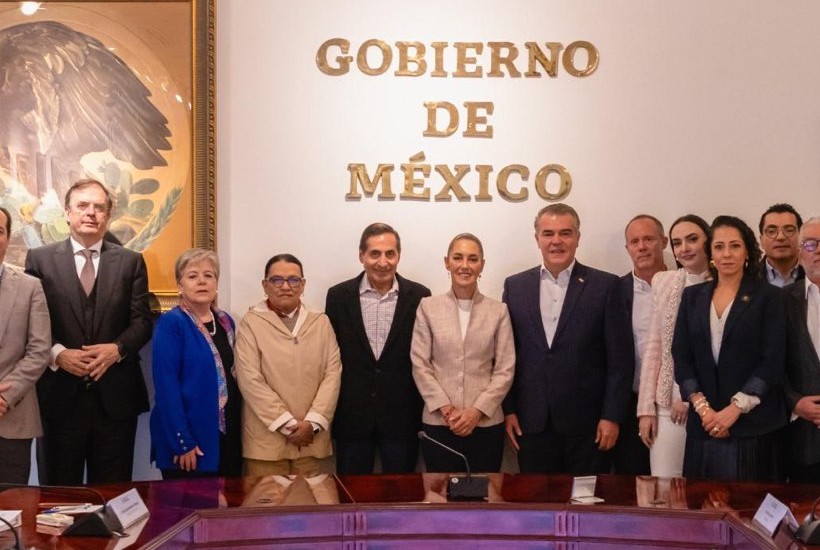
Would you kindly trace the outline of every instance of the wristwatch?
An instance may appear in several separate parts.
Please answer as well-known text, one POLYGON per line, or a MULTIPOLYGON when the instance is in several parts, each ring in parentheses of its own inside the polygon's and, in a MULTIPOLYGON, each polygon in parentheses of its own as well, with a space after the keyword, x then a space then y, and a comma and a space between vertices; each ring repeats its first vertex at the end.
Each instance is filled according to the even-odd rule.
POLYGON ((123 343, 116 341, 119 356, 120 356, 119 360, 116 362, 120 362, 125 359, 125 358, 127 354, 127 350, 123 343))

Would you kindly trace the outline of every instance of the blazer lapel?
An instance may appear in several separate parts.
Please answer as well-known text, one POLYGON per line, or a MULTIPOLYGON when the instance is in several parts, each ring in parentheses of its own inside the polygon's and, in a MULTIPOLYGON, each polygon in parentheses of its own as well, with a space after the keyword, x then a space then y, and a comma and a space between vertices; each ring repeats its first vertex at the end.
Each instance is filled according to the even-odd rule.
POLYGON ((730 308, 726 321, 722 337, 722 342, 726 341, 728 336, 747 310, 753 296, 754 288, 752 281, 745 276, 730 308))
MULTIPOLYGON (((349 309, 349 319, 353 326, 352 329, 358 335, 361 344, 363 348, 368 350, 371 358, 376 362, 366 331, 364 324, 359 293, 359 286, 365 274, 364 273, 356 279, 353 285, 348 288, 349 293, 346 304, 349 309)), ((399 296, 402 295, 400 290, 399 296)))
POLYGON ((104 318, 109 302, 108 297, 114 294, 117 275, 120 271, 122 256, 118 247, 114 247, 103 241, 97 275, 96 274, 95 289, 96 295, 94 317, 94 334, 98 334, 104 318))
POLYGON ((805 285, 805 279, 800 279, 790 289, 792 296, 787 303, 787 307, 793 308, 795 317, 798 321, 794 328, 798 333, 798 337, 801 349, 805 348, 805 352, 816 371, 820 371, 820 359, 814 347, 811 337, 808 330, 807 321, 808 309, 807 305, 805 285))
MULTIPOLYGON (((703 341, 708 343, 708 348, 711 350, 711 300, 714 288, 714 282, 709 282, 700 288, 695 299, 695 314, 700 326, 701 332, 701 337, 703 341)), ((713 356, 710 351, 709 357, 713 356)))
POLYGON ((570 275, 570 281, 567 289, 555 334, 552 341, 556 342, 568 322, 574 308, 583 291, 586 281, 587 267, 576 261, 575 267, 570 275))
POLYGON ((634 296, 634 275, 630 272, 627 276, 621 279, 623 294, 627 309, 629 319, 632 319, 634 296))
MULTIPOLYGON (((395 340, 400 329, 400 325, 405 321, 410 313, 410 301, 411 297, 402 283, 402 279, 397 273, 396 277, 398 284, 398 296, 393 319, 385 344, 382 351, 383 356, 395 340)), ((361 311, 358 318, 362 319, 361 311)))
POLYGON ((2 346, 4 335, 11 315, 10 314, 12 308, 19 284, 19 275, 8 266, 6 264, 0 283, 0 346, 2 346))
POLYGON ((56 254, 54 258, 56 271, 54 272, 66 274, 63 280, 63 287, 66 297, 77 320, 80 327, 84 326, 84 320, 82 298, 83 290, 78 275, 73 250, 70 239, 66 239, 61 246, 55 249, 56 254))

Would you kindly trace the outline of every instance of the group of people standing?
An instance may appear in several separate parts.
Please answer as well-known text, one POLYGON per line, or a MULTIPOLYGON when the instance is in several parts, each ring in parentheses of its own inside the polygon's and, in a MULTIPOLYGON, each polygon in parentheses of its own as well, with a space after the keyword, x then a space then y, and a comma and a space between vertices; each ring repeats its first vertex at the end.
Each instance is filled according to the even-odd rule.
MULTIPOLYGON (((662 258, 667 241, 661 222, 649 215, 636 216, 626 227, 626 247, 633 261, 633 272, 621 277, 581 264, 575 257, 581 234, 578 212, 563 203, 543 207, 534 220, 535 238, 543 263, 506 279, 501 302, 482 294, 477 286, 485 263, 482 241, 468 232, 453 237, 443 260, 452 285, 445 294, 433 297, 427 288, 397 274, 402 245, 397 231, 380 222, 364 228, 358 248, 363 273, 328 289, 324 313, 309 311, 301 300, 307 281, 304 265, 292 254, 277 254, 267 261, 261 283, 266 298, 249 309, 238 323, 215 305, 220 267, 214 251, 189 249, 175 263, 180 305, 161 316, 153 330, 152 361, 155 401, 151 416, 152 457, 164 477, 317 474, 335 469, 339 474, 368 474, 378 461, 385 474, 416 471, 420 443, 426 471, 462 471, 463 461, 428 438, 466 455, 473 471, 500 471, 505 437, 516 451, 521 472, 627 473, 714 478, 820 481, 820 375, 820 251, 820 218, 803 224, 794 209, 767 212, 761 221, 761 237, 779 245, 762 260, 753 231, 737 217, 718 216, 711 225, 696 215, 681 216, 669 229, 677 271, 667 271, 662 258), (785 241, 800 252, 807 279, 798 265, 778 260, 785 241), (768 282, 774 275, 799 281, 784 292, 768 282), (782 449, 802 449, 787 457, 782 449)), ((67 191, 65 202, 71 237, 66 241, 29 251, 25 274, 4 264, 0 284, 0 463, 19 465, 12 482, 28 479, 30 438, 44 435, 42 483, 66 485, 88 483, 130 480, 137 415, 149 408, 137 354, 151 336, 146 270, 142 257, 104 239, 113 201, 109 191, 96 180, 80 180, 67 191), (9 332, 19 333, 20 344, 6 346, 9 332)), ((0 210, 0 260, 10 235, 10 215, 0 210)))
POLYGON ((716 479, 820 482, 820 394, 818 352, 820 348, 820 301, 814 294, 820 281, 820 253, 816 254, 820 219, 813 218, 804 223, 795 209, 787 204, 775 204, 762 214, 759 224, 761 251, 753 230, 738 217, 718 215, 710 225, 697 215, 682 216, 669 227, 672 249, 679 270, 667 272, 661 255, 666 243, 662 224, 652 216, 637 216, 625 227, 626 245, 634 264, 633 272, 623 277, 625 292, 629 293, 636 359, 633 399, 637 402, 637 430, 629 430, 616 451, 616 472, 620 457, 620 472, 716 479), (634 443, 634 431, 649 452, 634 443))

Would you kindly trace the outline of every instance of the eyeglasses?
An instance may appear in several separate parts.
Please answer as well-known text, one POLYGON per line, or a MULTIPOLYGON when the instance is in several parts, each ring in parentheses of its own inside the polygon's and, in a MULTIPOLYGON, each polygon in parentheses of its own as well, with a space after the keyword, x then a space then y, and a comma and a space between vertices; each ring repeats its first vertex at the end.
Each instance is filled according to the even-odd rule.
POLYGON ((286 281, 292 289, 301 285, 304 279, 299 277, 293 276, 285 278, 280 276, 272 276, 264 280, 276 287, 282 287, 286 281))
POLYGON ((804 239, 800 244, 801 248, 807 252, 812 253, 816 251, 818 247, 818 239, 804 239))
POLYGON ((767 237, 773 239, 777 238, 778 234, 782 231, 784 237, 789 238, 793 236, 797 233, 798 229, 795 225, 788 225, 780 227, 778 226, 771 225, 763 228, 763 234, 767 237))

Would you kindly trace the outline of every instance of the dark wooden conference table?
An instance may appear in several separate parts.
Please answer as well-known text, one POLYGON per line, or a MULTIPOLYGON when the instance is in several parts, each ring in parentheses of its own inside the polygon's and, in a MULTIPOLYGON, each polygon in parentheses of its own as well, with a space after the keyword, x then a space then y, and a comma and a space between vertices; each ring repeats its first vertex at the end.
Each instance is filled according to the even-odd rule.
MULTIPOLYGON (((39 488, 0 488, 0 509, 23 509, 23 523, 20 533, 22 549, 203 548, 346 548, 489 548, 663 548, 800 548, 782 528, 772 539, 750 520, 768 492, 787 505, 801 521, 820 494, 820 485, 785 485, 712 482, 648 477, 598 476, 596 495, 605 501, 592 505, 570 504, 572 477, 567 475, 529 475, 491 474, 487 502, 448 502, 446 495, 447 476, 442 474, 399 475, 237 478, 147 482, 65 489, 39 488), (149 519, 129 529, 129 539, 60 536, 36 526, 35 517, 41 502, 102 502, 134 487, 138 490, 150 511, 149 519)), ((14 540, 8 531, 0 532, 0 548, 11 548, 14 540)))

